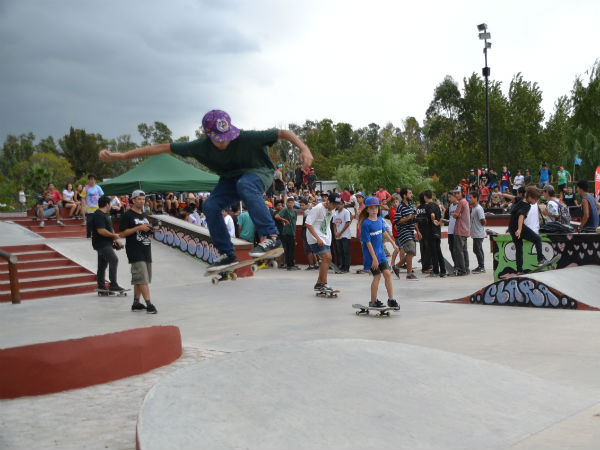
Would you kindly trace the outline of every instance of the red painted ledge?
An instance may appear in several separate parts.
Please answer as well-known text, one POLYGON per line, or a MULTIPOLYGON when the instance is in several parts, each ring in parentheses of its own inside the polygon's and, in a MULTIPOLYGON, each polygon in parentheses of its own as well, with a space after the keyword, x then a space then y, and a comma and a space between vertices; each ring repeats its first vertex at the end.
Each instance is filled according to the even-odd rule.
POLYGON ((175 361, 182 353, 180 329, 174 326, 154 326, 89 337, 9 348, 0 350, 0 398, 4 399, 52 393, 104 383, 143 373, 175 361))

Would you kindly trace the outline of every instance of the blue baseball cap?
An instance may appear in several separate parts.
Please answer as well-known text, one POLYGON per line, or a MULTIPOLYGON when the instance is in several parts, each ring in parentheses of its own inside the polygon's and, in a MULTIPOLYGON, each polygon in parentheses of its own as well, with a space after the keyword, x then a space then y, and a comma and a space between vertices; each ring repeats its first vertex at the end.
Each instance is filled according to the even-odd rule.
POLYGON ((365 206, 380 205, 380 202, 378 198, 376 197, 367 197, 365 200, 365 206))

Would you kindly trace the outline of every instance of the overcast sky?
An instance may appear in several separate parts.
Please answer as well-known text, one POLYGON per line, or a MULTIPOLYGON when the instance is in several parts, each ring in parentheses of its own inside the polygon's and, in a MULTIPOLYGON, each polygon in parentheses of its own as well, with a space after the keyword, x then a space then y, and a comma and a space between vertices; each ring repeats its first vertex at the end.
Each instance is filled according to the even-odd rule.
POLYGON ((137 124, 159 120, 169 125, 175 138, 193 134, 206 111, 215 108, 228 110, 235 126, 259 129, 327 118, 361 127, 373 122, 401 124, 403 119, 412 115, 421 123, 436 86, 448 75, 459 81, 484 67, 483 42, 478 40, 477 23, 486 22, 492 35, 489 63, 492 79, 502 81, 505 93, 514 74, 521 71, 526 80, 537 81, 544 94, 543 107, 548 117, 558 96, 570 93, 575 77, 589 69, 600 55, 597 27, 600 20, 600 0, 553 1, 549 0, 472 1, 286 0, 174 0, 170 1, 0 0, 0 137, 32 131, 39 138, 49 135, 60 137, 72 126, 103 134, 106 139, 129 133, 138 143, 137 124))

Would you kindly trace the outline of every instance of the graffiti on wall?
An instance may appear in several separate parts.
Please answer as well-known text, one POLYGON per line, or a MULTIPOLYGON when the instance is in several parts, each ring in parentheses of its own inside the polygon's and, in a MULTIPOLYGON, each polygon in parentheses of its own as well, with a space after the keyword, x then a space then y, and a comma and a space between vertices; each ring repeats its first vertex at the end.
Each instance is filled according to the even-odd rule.
POLYGON ((162 224, 155 228, 154 235, 154 239, 166 245, 176 248, 207 263, 211 264, 219 254, 212 242, 201 239, 189 232, 167 228, 166 226, 162 224))
POLYGON ((552 241, 552 246, 556 253, 562 256, 561 261, 559 261, 559 268, 578 265, 600 264, 600 236, 594 235, 576 235, 570 234, 563 237, 557 237, 552 241))
POLYGON ((578 305, 575 300, 553 289, 542 283, 535 280, 517 277, 509 280, 504 280, 498 281, 472 295, 469 302, 474 303, 519 306, 527 306, 549 308, 554 308, 577 309, 578 305))
MULTIPOLYGON (((556 234, 540 235, 543 241, 542 245, 545 258, 549 259, 560 254, 560 259, 554 267, 559 269, 570 267, 594 264, 600 266, 600 234, 592 233, 574 234, 556 234)), ((503 275, 516 272, 516 255, 515 246, 507 235, 494 236, 494 275, 496 281, 503 275)), ((524 262, 523 267, 524 271, 533 270, 537 265, 537 257, 535 248, 531 242, 524 240, 524 262)))
MULTIPOLYGON (((495 263, 495 278, 498 279, 499 277, 508 273, 515 273, 517 268, 516 265, 516 245, 511 241, 502 241, 498 243, 499 251, 494 253, 495 263)), ((529 241, 523 240, 523 271, 530 271, 536 269, 538 260, 537 256, 537 252, 534 245, 529 241)), ((544 257, 548 260, 552 259, 555 255, 555 251, 550 240, 546 237, 542 237, 542 250, 544 257)))

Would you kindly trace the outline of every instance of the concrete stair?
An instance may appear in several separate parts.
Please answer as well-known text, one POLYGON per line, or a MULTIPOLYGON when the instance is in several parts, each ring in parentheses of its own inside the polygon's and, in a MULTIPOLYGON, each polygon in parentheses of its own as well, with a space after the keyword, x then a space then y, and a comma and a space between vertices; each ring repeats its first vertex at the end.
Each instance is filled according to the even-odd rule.
MULTIPOLYGON (((60 226, 56 224, 56 219, 45 219, 45 227, 39 227, 40 221, 35 216, 18 217, 3 217, 2 220, 9 220, 30 230, 45 238, 77 238, 86 237, 86 227, 81 225, 85 220, 71 218, 69 218, 67 213, 65 217, 61 217, 61 221, 65 226, 60 226)), ((63 210, 61 214, 67 212, 63 210)))
MULTIPOLYGON (((21 300, 35 299, 94 292, 96 285, 96 275, 92 272, 81 266, 44 244, 36 244, 32 245, 6 246, 0 247, 5 251, 16 255, 18 260, 17 267, 21 300)), ((10 302, 10 286, 8 270, 8 263, 0 260, 0 302, 10 302)))

